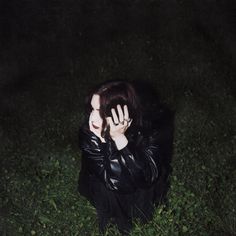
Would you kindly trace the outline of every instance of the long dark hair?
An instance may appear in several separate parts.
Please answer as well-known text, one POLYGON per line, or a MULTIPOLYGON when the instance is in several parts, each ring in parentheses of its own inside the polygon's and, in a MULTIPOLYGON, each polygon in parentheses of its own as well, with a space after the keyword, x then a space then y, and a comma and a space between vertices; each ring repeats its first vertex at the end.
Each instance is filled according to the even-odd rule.
POLYGON ((85 104, 86 112, 86 119, 87 121, 91 111, 91 100, 93 95, 96 94, 100 96, 100 115, 103 120, 101 136, 104 137, 108 126, 105 118, 111 116, 112 118, 111 112, 111 108, 114 108, 116 111, 116 107, 119 103, 123 109, 123 105, 127 105, 129 113, 129 117, 133 120, 131 125, 134 127, 142 127, 142 118, 141 105, 140 100, 133 86, 130 82, 119 80, 108 81, 100 84, 91 90, 89 94, 86 98, 85 104))

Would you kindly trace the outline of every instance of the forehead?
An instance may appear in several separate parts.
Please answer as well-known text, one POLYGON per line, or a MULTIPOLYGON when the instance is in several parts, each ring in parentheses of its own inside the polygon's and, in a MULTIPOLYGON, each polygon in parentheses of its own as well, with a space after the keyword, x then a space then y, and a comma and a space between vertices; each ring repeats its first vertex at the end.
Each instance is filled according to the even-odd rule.
POLYGON ((100 107, 100 96, 96 94, 95 93, 92 97, 91 102, 91 106, 95 109, 99 109, 100 107))

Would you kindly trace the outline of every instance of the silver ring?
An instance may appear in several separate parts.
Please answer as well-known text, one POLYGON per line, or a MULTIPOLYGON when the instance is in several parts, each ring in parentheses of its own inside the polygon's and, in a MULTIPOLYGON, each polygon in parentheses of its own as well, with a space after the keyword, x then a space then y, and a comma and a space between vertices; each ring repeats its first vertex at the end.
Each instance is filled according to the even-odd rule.
POLYGON ((124 125, 124 123, 125 119, 124 121, 120 122, 120 124, 124 125))
POLYGON ((114 123, 114 125, 119 125, 119 123, 114 123))

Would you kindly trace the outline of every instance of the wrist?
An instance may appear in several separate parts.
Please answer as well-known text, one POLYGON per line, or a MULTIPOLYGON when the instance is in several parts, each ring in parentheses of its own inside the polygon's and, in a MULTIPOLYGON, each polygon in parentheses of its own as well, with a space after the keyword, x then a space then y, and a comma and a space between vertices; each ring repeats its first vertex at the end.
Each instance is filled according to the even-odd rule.
POLYGON ((128 140, 124 134, 121 134, 121 135, 113 137, 112 138, 112 139, 115 143, 118 150, 120 150, 124 148, 128 143, 128 140))

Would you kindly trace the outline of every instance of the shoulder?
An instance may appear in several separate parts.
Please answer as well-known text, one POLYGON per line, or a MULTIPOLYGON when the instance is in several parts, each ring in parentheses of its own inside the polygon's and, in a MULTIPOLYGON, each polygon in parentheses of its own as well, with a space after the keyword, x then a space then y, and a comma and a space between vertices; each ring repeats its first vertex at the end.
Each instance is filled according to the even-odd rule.
POLYGON ((79 133, 78 133, 80 141, 81 140, 83 140, 90 137, 92 135, 91 132, 86 124, 87 123, 83 123, 80 127, 79 129, 79 133))
POLYGON ((165 143, 165 145, 172 142, 173 140, 174 126, 174 112, 173 112, 169 109, 163 105, 159 105, 157 106, 153 106, 153 109, 146 109, 143 114, 143 123, 142 127, 133 127, 130 131, 130 136, 135 138, 133 139, 138 140, 142 140, 145 144, 145 142, 152 143, 157 143, 163 146, 162 144, 165 143))
POLYGON ((98 137, 92 132, 89 129, 88 125, 85 123, 80 127, 78 137, 79 135, 79 147, 81 148, 88 147, 88 146, 96 148, 99 145, 100 141, 98 137))
POLYGON ((127 134, 127 137, 130 143, 131 142, 134 146, 135 147, 145 147, 151 144, 158 144, 159 133, 158 129, 152 128, 154 129, 152 129, 148 127, 132 127, 127 134))

